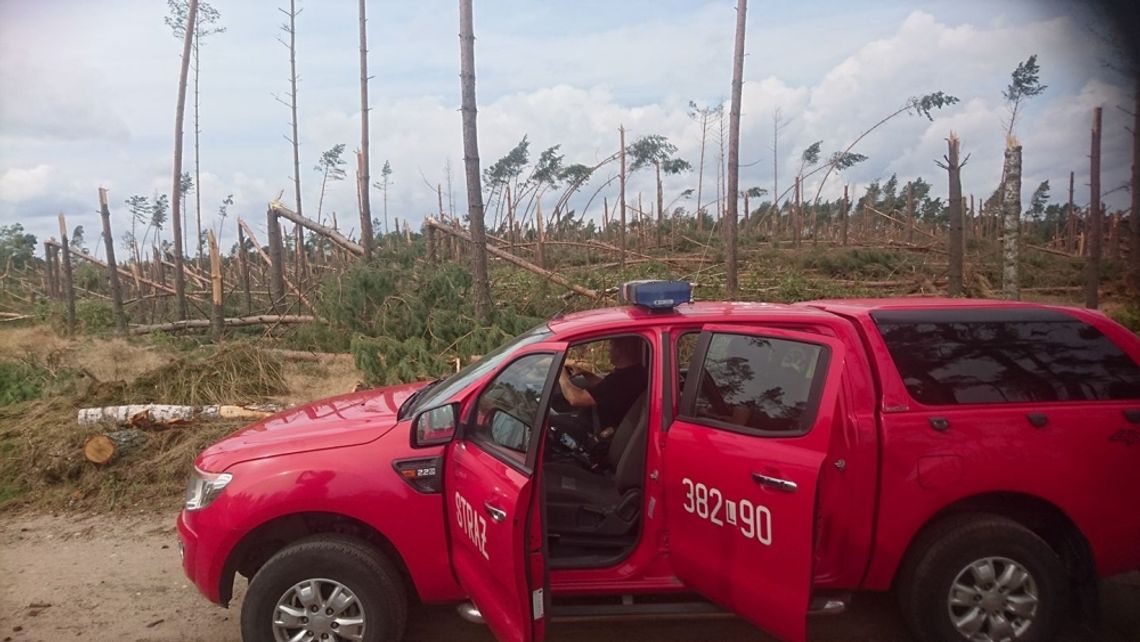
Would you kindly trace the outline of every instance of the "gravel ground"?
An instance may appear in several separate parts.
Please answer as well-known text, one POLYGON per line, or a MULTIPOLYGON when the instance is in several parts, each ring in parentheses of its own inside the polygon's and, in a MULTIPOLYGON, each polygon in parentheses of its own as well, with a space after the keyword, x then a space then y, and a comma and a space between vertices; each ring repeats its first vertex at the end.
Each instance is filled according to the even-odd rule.
MULTIPOLYGON (((124 515, 7 515, 0 520, 0 576, 5 580, 0 589, 0 642, 53 642, 70 639, 147 642, 237 642, 240 638, 237 613, 245 581, 239 580, 234 603, 228 611, 208 603, 184 577, 178 559, 173 516, 153 514, 124 515)), ((679 642, 706 640, 769 640, 742 620, 726 616, 702 619, 617 621, 584 623, 556 622, 550 625, 549 640, 603 642, 636 639, 679 642)), ((851 611, 841 616, 814 618, 810 623, 811 640, 887 641, 906 640, 907 635, 888 595, 859 595, 851 611)), ((1098 638, 1113 641, 1140 640, 1140 574, 1134 573, 1110 580, 1103 586, 1104 630, 1098 638)), ((486 628, 462 621, 451 606, 415 608, 410 619, 406 640, 494 640, 486 628)), ((1064 639, 1083 640, 1090 636, 1070 632, 1064 639)))

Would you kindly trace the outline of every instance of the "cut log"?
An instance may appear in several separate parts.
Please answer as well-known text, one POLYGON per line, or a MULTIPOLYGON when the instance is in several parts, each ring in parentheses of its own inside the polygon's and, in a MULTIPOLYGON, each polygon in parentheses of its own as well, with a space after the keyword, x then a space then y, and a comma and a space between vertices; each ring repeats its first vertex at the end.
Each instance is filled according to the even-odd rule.
POLYGON ((146 433, 137 429, 127 429, 93 436, 84 443, 84 455, 87 460, 97 464, 105 464, 120 456, 124 453, 139 447, 147 441, 148 437, 146 433))
POLYGON ((228 419, 260 419, 280 411, 282 407, 270 404, 240 406, 236 405, 216 405, 194 406, 158 404, 134 404, 130 405, 83 408, 78 411, 77 421, 80 426, 96 425, 102 422, 113 422, 122 426, 145 427, 170 427, 186 423, 198 419, 205 420, 228 419))
MULTIPOLYGON (((247 317, 227 318, 222 320, 225 327, 240 327, 256 325, 313 323, 317 319, 313 316, 305 315, 260 315, 247 317)), ((189 320, 150 325, 135 325, 130 328, 130 335, 139 335, 162 331, 209 328, 211 323, 210 319, 193 319, 189 320)))

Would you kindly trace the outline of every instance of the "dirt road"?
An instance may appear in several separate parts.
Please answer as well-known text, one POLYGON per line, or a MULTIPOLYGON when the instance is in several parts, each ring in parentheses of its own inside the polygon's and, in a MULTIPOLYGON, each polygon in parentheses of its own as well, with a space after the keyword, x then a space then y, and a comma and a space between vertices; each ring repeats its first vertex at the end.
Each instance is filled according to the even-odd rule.
MULTIPOLYGON (((239 580, 234 603, 228 611, 208 603, 183 576, 178 558, 172 516, 149 513, 132 515, 4 515, 0 522, 0 642, 81 640, 143 642, 237 642, 240 638, 237 616, 245 581, 239 580)), ((661 620, 590 623, 554 622, 549 633, 552 640, 619 641, 639 638, 671 642, 706 640, 768 640, 739 619, 723 617, 697 620, 661 620)), ((859 600, 848 614, 811 621, 812 640, 905 640, 907 636, 888 596, 876 595, 859 600)), ((1108 583, 1104 590, 1106 640, 1140 640, 1140 578, 1135 574, 1108 583)), ((494 640, 484 627, 461 621, 451 607, 416 608, 410 618, 407 640, 494 640)), ((1073 634, 1073 641, 1087 637, 1073 634)))

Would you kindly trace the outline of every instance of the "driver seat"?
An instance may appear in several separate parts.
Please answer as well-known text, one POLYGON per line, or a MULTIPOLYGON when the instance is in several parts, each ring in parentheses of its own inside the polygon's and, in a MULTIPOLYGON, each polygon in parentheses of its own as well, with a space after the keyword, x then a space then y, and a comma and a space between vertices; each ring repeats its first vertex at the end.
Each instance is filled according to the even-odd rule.
POLYGON ((636 524, 640 511, 646 456, 648 413, 647 392, 643 392, 633 403, 617 427, 604 459, 609 471, 590 471, 573 464, 555 462, 546 464, 543 471, 548 520, 552 528, 564 532, 586 533, 602 535, 624 535, 636 524))

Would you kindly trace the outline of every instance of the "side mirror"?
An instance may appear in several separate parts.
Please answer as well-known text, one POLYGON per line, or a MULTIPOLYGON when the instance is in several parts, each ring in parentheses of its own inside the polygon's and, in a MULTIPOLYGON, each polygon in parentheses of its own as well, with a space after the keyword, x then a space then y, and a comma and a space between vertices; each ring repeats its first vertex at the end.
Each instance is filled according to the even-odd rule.
POLYGON ((411 445, 416 448, 445 444, 451 441, 458 425, 459 413, 459 403, 454 403, 436 407, 419 413, 414 419, 411 432, 411 445))

